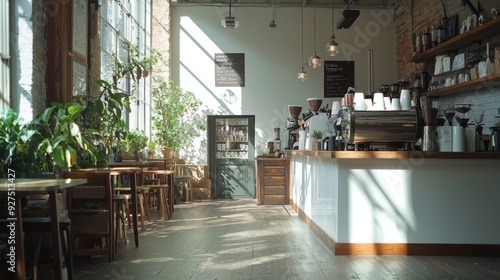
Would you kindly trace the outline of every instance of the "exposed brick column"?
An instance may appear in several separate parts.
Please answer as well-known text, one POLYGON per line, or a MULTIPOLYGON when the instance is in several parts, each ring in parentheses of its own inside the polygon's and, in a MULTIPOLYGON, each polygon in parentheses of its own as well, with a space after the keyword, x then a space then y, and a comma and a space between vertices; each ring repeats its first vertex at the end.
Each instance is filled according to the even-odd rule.
POLYGON ((171 51, 170 47, 171 43, 171 16, 170 1, 158 0, 152 0, 152 30, 151 34, 152 40, 152 49, 159 51, 162 55, 162 61, 159 62, 155 70, 155 76, 162 77, 165 81, 170 81, 170 57, 171 51))

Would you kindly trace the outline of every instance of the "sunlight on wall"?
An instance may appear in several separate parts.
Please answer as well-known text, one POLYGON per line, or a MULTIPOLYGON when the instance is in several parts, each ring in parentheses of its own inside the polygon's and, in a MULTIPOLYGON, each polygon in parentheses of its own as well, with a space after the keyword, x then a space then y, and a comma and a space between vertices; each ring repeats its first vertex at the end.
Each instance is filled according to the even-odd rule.
POLYGON ((411 185, 411 172, 407 171, 388 169, 381 169, 369 171, 365 169, 351 169, 349 173, 349 194, 349 205, 351 206, 349 210, 349 240, 356 242, 383 242, 386 240, 393 242, 407 242, 408 233, 415 230, 415 215, 412 208, 411 185))
POLYGON ((202 100, 205 113, 212 114, 222 114, 237 115, 242 113, 242 99, 241 88, 235 87, 226 88, 222 87, 215 87, 215 77, 214 54, 223 52, 193 21, 189 16, 180 16, 180 36, 179 40, 182 47, 179 51, 179 62, 180 66, 179 75, 179 80, 180 86, 187 90, 194 92, 197 97, 202 100))

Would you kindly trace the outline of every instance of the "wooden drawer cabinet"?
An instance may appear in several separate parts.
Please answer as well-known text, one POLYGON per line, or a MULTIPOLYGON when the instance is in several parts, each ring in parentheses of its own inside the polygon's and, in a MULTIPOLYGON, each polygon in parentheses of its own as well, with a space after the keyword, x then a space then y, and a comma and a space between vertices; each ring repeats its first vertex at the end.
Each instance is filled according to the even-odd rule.
POLYGON ((257 172, 256 176, 257 182, 257 205, 270 204, 289 204, 289 184, 290 176, 289 172, 290 168, 290 158, 263 158, 256 158, 257 172))

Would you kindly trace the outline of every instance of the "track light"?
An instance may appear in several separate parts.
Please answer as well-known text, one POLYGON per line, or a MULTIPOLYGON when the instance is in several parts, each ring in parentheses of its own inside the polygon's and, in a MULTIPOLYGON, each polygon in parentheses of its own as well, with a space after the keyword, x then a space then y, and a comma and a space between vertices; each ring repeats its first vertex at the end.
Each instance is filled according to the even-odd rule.
POLYGON ((229 0, 229 16, 225 17, 225 19, 221 21, 222 26, 223 26, 228 29, 234 29, 238 27, 239 25, 239 21, 235 20, 235 17, 232 17, 231 14, 231 0, 229 0))

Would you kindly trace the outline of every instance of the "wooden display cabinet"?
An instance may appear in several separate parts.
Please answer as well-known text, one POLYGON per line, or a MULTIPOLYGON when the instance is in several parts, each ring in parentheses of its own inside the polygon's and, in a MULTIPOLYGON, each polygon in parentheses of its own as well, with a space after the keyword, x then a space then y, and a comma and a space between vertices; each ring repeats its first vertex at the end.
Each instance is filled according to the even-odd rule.
POLYGON ((257 171, 256 175, 257 183, 257 205, 274 204, 289 204, 290 188, 290 158, 284 157, 285 158, 258 157, 256 159, 257 171))

